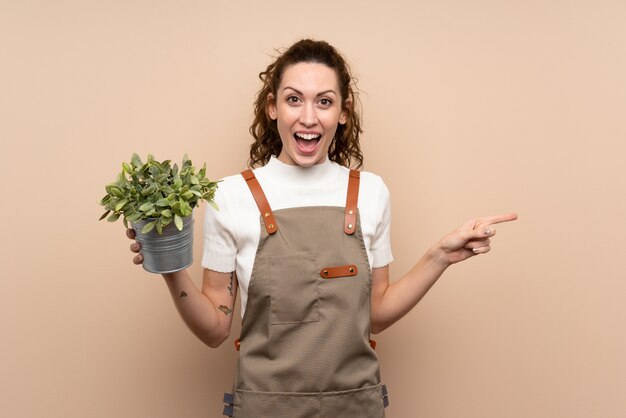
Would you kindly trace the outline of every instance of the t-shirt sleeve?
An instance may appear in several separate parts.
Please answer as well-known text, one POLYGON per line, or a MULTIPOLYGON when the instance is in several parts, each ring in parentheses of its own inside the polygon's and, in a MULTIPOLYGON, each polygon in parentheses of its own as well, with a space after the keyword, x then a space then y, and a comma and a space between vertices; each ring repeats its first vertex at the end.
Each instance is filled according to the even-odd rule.
POLYGON ((220 210, 216 210, 210 205, 206 205, 205 219, 204 224, 204 247, 202 259, 202 266, 208 269, 226 273, 234 271, 236 267, 236 258, 237 250, 235 225, 233 221, 232 209, 229 205, 226 193, 218 188, 215 195, 215 202, 220 210))
POLYGON ((391 213, 390 194, 388 189, 383 180, 379 178, 380 180, 378 190, 377 224, 371 244, 372 268, 383 267, 391 263, 393 259, 391 248, 390 232, 391 228, 391 213))

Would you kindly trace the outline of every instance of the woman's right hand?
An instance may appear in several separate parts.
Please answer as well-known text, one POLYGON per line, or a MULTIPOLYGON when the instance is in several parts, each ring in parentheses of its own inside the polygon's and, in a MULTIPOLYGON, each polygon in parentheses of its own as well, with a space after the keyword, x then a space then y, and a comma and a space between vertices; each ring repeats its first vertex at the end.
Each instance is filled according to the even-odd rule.
MULTIPOLYGON (((141 248, 141 244, 136 241, 130 245, 130 249, 132 253, 137 253, 137 254, 133 259, 133 263, 137 265, 141 265, 143 261, 143 257, 141 253, 140 254, 141 248)), ((135 239, 135 233, 134 229, 130 228, 126 230, 126 234, 129 239, 135 239)))

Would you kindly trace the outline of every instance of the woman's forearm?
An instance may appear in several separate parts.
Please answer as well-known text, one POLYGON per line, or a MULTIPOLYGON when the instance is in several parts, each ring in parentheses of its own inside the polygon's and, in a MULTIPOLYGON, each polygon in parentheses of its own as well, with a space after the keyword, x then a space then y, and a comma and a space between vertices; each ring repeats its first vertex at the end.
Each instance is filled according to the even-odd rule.
POLYGON ((377 278, 387 286, 372 294, 376 299, 372 301, 371 328, 373 333, 381 332, 400 319, 416 305, 441 276, 449 265, 437 249, 433 248, 428 251, 402 278, 391 284, 388 279, 388 270, 377 272, 374 268, 374 283, 378 274, 386 274, 387 278, 377 278))
POLYGON ((219 283, 214 283, 207 285, 206 281, 210 279, 205 275, 203 289, 199 290, 185 269, 179 272, 163 274, 165 280, 177 309, 186 324, 198 338, 211 347, 217 347, 228 337, 231 325, 234 300, 231 283, 230 294, 224 288, 221 295, 216 294, 221 290, 224 279, 218 276, 223 275, 230 276, 232 281, 233 274, 213 272, 219 283))

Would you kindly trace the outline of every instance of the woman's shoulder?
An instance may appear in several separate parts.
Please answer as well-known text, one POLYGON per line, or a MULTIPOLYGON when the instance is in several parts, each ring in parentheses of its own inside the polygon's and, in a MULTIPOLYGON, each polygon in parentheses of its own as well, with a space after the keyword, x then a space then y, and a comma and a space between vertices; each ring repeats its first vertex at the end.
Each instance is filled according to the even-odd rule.
POLYGON ((247 189, 246 183, 241 174, 233 174, 222 178, 218 182, 218 187, 215 196, 216 202, 228 205, 229 204, 239 204, 238 200, 245 199, 249 193, 244 193, 247 189))
POLYGON ((218 190, 229 191, 233 189, 239 188, 245 184, 245 180, 243 179, 242 175, 238 173, 239 174, 234 174, 226 176, 219 180, 218 185, 218 190))
POLYGON ((378 190, 383 189, 387 190, 387 187, 381 176, 375 173, 367 171, 361 171, 360 177, 361 181, 361 184, 363 188, 378 190))
POLYGON ((383 183, 383 180, 381 176, 375 173, 367 171, 361 171, 360 174, 360 178, 365 181, 367 182, 376 183, 383 183))

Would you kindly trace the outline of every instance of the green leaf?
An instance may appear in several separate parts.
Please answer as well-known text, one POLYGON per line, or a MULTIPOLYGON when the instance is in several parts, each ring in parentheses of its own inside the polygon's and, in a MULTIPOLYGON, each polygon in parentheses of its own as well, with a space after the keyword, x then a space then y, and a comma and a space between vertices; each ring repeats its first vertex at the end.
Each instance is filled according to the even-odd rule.
POLYGON ((125 162, 122 163, 122 168, 123 172, 127 173, 128 174, 132 174, 133 170, 131 165, 125 162))
POLYGON ((139 207, 139 210, 143 212, 147 212, 153 209, 154 207, 154 203, 150 202, 146 202, 139 207))
POLYGON ((219 211, 219 208, 216 203, 212 200, 208 200, 208 202, 215 210, 219 211))
POLYGON ((185 191, 185 192, 181 194, 181 197, 187 200, 188 200, 194 196, 194 193, 191 191, 185 191))
POLYGON ((140 193, 142 194, 141 195, 145 197, 146 196, 150 195, 157 191, 158 186, 154 183, 153 183, 140 193))
POLYGON ((122 200, 116 204, 115 209, 115 211, 120 211, 128 202, 128 200, 126 199, 124 199, 122 200))
POLYGON ((120 214, 118 213, 114 213, 108 217, 107 220, 107 221, 112 222, 116 221, 120 216, 120 214))
POLYGON ((129 221, 133 222, 138 220, 142 218, 143 214, 139 212, 135 213, 134 213, 127 216, 126 217, 129 221))
POLYGON ((184 154, 184 156, 182 162, 182 168, 183 168, 191 166, 192 162, 189 159, 187 154, 184 154))
POLYGON ((179 215, 175 215, 174 220, 176 228, 180 231, 182 231, 183 227, 183 220, 179 215))
POLYGON ((107 192, 108 193, 114 197, 123 198, 124 196, 122 192, 117 186, 117 185, 112 184, 105 186, 105 189, 107 192))
POLYGON ((151 164, 148 170, 150 177, 155 178, 160 174, 160 171, 158 167, 156 166, 154 161, 149 164, 151 164))
POLYGON ((109 200, 110 202, 111 196, 108 194, 104 196, 99 203, 99 204, 103 206, 106 205, 106 204, 109 200))
POLYGON ((172 217, 172 213, 170 209, 166 209, 161 212, 161 216, 165 218, 170 218, 172 217))
POLYGON ((170 205, 170 201, 169 200, 165 198, 160 198, 155 204, 156 206, 163 207, 167 207, 170 205))
POLYGON ((157 223, 156 224, 156 229, 159 235, 163 233, 163 225, 161 219, 158 219, 157 223))
POLYGON ((126 229, 127 227, 127 230, 129 226, 128 223, 127 218, 125 217, 124 216, 123 223, 126 229))
POLYGON ((191 176, 191 180, 190 178, 191 184, 195 185, 199 184, 199 182, 198 177, 194 176, 191 176))
POLYGON ((111 211, 112 210, 108 210, 98 219, 101 220, 102 220, 107 217, 107 216, 111 211))
POLYGON ((159 174, 160 173, 164 172, 164 168, 162 164, 159 162, 155 160, 153 160, 152 163, 158 170, 159 174))
POLYGON ((145 225, 144 226, 141 231, 142 234, 145 234, 149 232, 155 227, 156 223, 156 221, 152 221, 154 222, 150 222, 145 225))
POLYGON ((132 165, 137 168, 141 167, 143 164, 143 163, 140 158, 136 153, 133 153, 131 160, 132 165))
POLYGON ((179 201, 180 203, 180 215, 184 217, 189 216, 192 214, 192 208, 187 202, 183 201, 179 201))

